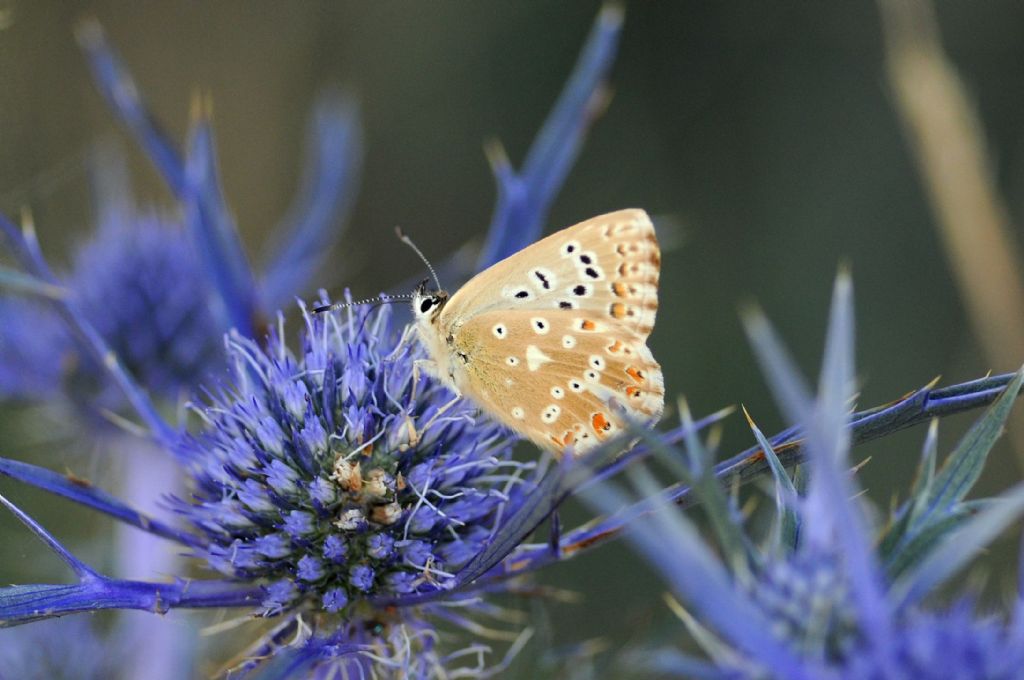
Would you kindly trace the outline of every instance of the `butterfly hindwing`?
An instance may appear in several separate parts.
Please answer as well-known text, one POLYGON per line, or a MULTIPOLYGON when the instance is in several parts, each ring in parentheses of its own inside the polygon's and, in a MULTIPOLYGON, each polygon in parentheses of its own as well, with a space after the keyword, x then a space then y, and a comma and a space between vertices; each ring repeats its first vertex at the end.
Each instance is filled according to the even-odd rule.
POLYGON ((645 423, 657 420, 663 408, 664 391, 661 371, 640 336, 595 323, 591 330, 581 330, 581 310, 554 310, 541 316, 530 310, 495 310, 468 319, 455 339, 456 346, 466 353, 464 392, 497 419, 546 448, 560 451, 570 446, 580 455, 626 426, 625 418, 645 423), (538 332, 538 322, 543 322, 545 331, 538 332))
POLYGON ((652 224, 643 210, 630 209, 599 216, 553 234, 483 271, 452 296, 436 319, 436 332, 451 347, 454 378, 461 390, 499 420, 543 446, 559 452, 570 446, 580 455, 623 426, 624 416, 644 422, 656 421, 663 408, 662 372, 645 344, 655 320, 660 253, 652 224))

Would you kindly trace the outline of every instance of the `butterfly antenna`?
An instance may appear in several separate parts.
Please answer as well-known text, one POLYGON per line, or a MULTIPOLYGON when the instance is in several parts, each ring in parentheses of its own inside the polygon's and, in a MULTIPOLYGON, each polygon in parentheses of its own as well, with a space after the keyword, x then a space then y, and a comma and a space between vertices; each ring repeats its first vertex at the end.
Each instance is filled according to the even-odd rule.
POLYGON ((396 226, 395 230, 398 237, 401 241, 412 249, 419 257, 427 267, 435 282, 438 291, 443 290, 438 277, 434 269, 429 261, 422 252, 415 244, 401 229, 402 228, 396 226))
POLYGON ((316 306, 312 310, 314 314, 319 314, 334 311, 340 309, 367 304, 392 304, 399 301, 406 301, 414 299, 412 294, 398 294, 396 295, 383 295, 356 301, 334 303, 327 305, 316 306))

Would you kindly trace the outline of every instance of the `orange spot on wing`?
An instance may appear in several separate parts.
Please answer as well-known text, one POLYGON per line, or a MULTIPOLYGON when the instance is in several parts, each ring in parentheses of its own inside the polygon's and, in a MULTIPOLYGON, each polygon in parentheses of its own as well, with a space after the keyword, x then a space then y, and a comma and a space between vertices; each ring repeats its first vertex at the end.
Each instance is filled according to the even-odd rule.
POLYGON ((584 319, 580 325, 581 330, 587 331, 591 331, 595 330, 596 326, 593 321, 584 319))
POLYGON ((613 353, 618 353, 622 351, 624 344, 620 340, 616 340, 606 348, 608 352, 613 353))
POLYGON ((644 380, 644 375, 642 371, 633 366, 628 366, 624 371, 636 382, 641 384, 644 380))
POLYGON ((601 433, 606 432, 611 429, 611 424, 607 419, 604 413, 598 412, 593 414, 591 423, 595 431, 600 434, 601 433))
POLYGON ((624 297, 628 291, 627 287, 624 283, 620 282, 614 282, 611 287, 614 294, 618 297, 624 297))
POLYGON ((610 312, 613 318, 620 319, 627 315, 627 307, 622 303, 617 302, 612 304, 610 308, 610 312))
POLYGON ((630 398, 634 398, 639 397, 641 393, 640 389, 634 386, 627 386, 625 392, 630 398))

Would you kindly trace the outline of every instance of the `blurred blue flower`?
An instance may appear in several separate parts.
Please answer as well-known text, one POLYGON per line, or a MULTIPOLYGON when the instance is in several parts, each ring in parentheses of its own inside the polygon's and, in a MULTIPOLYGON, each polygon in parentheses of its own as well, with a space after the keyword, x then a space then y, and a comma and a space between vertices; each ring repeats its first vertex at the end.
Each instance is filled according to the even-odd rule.
MULTIPOLYGON (((212 377, 212 371, 224 366, 217 322, 211 310, 210 290, 203 284, 202 273, 191 242, 181 227, 153 215, 140 217, 131 224, 115 223, 103 225, 92 238, 75 252, 73 266, 67 281, 84 315, 104 338, 134 376, 154 394, 174 399, 212 377)), ((103 372, 99 367, 92 367, 93 381, 103 372)))
POLYGON ((42 400, 58 395, 65 368, 65 362, 71 339, 63 322, 47 307, 36 301, 25 298, 10 296, 0 298, 0 397, 7 399, 42 400))
MULTIPOLYGON (((697 437, 689 437, 684 451, 663 457, 705 506, 721 555, 701 538, 692 522, 672 508, 649 472, 633 469, 627 472, 642 499, 626 513, 650 515, 625 534, 663 577, 673 594, 695 614, 679 610, 689 629, 711 658, 710 663, 675 650, 646 650, 630 656, 629 662, 664 675, 717 678, 846 678, 854 679, 925 678, 1019 678, 1024 656, 1024 603, 1018 597, 1008 623, 997 616, 977 616, 966 598, 949 607, 927 608, 921 600, 971 561, 981 549, 1024 512, 1024 485, 984 502, 963 500, 978 476, 1022 385, 1024 369, 1011 380, 1002 395, 937 470, 934 422, 926 444, 921 470, 911 495, 882 529, 875 530, 847 470, 854 393, 852 294, 849 278, 842 274, 837 283, 818 396, 813 398, 766 321, 758 313, 748 318, 749 334, 779 404, 800 432, 794 440, 807 452, 807 478, 790 479, 772 446, 751 421, 752 429, 776 479, 776 517, 768 536, 759 546, 745 530, 741 513, 707 466, 708 454, 697 437)), ((621 487, 606 483, 584 491, 587 502, 604 511, 621 510, 631 502, 621 487)))
POLYGON ((108 680, 119 676, 117 671, 122 660, 116 649, 97 629, 96 622, 87 616, 41 622, 37 625, 0 631, 0 680, 18 680, 36 678, 46 678, 50 680, 108 680))
MULTIPOLYGON (((357 189, 361 147, 358 115, 351 96, 326 90, 315 103, 309 128, 306 170, 296 200, 275 233, 264 277, 251 270, 220 187, 208 107, 195 108, 185 154, 159 129, 141 101, 137 87, 108 44, 98 22, 85 21, 78 33, 101 91, 162 172, 182 217, 164 218, 134 208, 117 161, 104 157, 96 169, 98 226, 93 234, 73 253, 70 273, 58 278, 48 269, 33 236, 24 240, 7 225, 7 244, 24 269, 48 285, 62 290, 80 325, 85 322, 119 359, 124 370, 156 397, 173 401, 194 390, 223 367, 222 334, 234 327, 250 337, 281 306, 303 292, 339 235, 357 189)), ((54 313, 18 298, 0 298, 0 397, 27 399, 63 396, 72 404, 96 412, 123 406, 124 399, 105 374, 104 361, 81 335, 59 331, 54 313)))

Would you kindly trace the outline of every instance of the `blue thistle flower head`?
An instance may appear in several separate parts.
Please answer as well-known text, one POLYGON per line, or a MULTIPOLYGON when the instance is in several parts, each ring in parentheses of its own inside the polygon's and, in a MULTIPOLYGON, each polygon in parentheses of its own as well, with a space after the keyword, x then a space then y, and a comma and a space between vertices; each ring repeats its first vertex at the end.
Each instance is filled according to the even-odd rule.
POLYGON ((945 612, 914 611, 906 616, 895 631, 891 662, 888 669, 879 666, 878 660, 862 653, 869 650, 854 648, 847 657, 842 677, 847 680, 874 680, 890 677, 911 678, 923 680, 944 680, 948 678, 973 678, 988 680, 1012 680, 1020 677, 1024 662, 1024 629, 1019 625, 1024 609, 1018 605, 1015 617, 1017 625, 1007 625, 1000 616, 979 616, 970 597, 958 601, 945 612))
POLYGON ((830 656, 842 654, 849 645, 849 640, 856 637, 856 611, 848 583, 842 570, 842 563, 834 553, 811 550, 802 550, 791 555, 766 563, 758 573, 756 580, 747 584, 747 591, 751 599, 771 623, 773 633, 795 647, 802 648, 809 653, 821 652, 830 656))
MULTIPOLYGON (((220 323, 211 310, 211 296, 192 243, 181 226, 153 214, 140 216, 130 223, 112 222, 102 225, 94 236, 76 251, 67 284, 82 312, 134 376, 153 394, 175 399, 183 392, 189 392, 223 366, 220 323)), ((99 367, 90 367, 83 379, 99 383, 101 373, 99 367)))
POLYGON ((224 575, 265 583, 264 611, 271 615, 304 603, 327 612, 341 612, 366 599, 390 600, 449 588, 456 571, 480 550, 499 522, 506 505, 517 502, 532 465, 511 460, 512 437, 501 427, 475 416, 472 407, 429 379, 418 379, 415 362, 425 357, 417 341, 391 330, 388 309, 340 318, 304 313, 306 329, 298 353, 287 349, 278 333, 272 333, 265 347, 234 334, 226 347, 234 369, 232 387, 198 408, 206 426, 186 440, 181 453, 190 468, 195 487, 190 498, 176 501, 177 510, 210 540, 202 556, 224 575))
MULTIPOLYGON (((154 395, 174 401, 223 367, 221 323, 211 310, 211 295, 192 245, 182 227, 153 214, 105 223, 73 253, 71 270, 61 283, 82 316, 100 335, 130 373, 154 395)), ((77 346, 52 308, 10 296, 0 303, 3 328, 0 332, 0 356, 4 357, 0 388, 7 398, 43 398, 64 394, 74 405, 92 410, 121 407, 124 401, 121 390, 110 381, 104 367, 77 346)))

